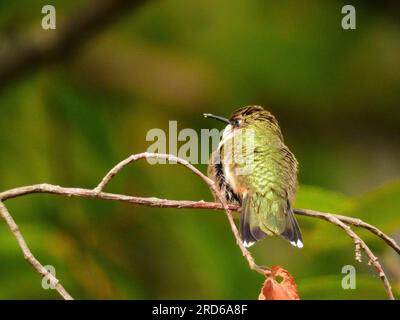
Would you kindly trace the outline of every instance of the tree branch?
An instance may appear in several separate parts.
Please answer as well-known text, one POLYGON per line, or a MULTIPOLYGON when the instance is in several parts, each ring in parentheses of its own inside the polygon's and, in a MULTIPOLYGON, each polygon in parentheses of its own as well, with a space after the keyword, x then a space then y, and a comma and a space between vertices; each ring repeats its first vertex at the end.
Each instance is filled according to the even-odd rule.
POLYGON ((347 225, 336 217, 335 215, 313 211, 308 216, 316 217, 330 222, 338 226, 344 230, 349 237, 353 240, 355 247, 355 258, 357 262, 362 262, 361 253, 361 248, 365 252, 369 259, 368 265, 374 265, 376 271, 383 283, 389 299, 393 300, 395 299, 389 282, 378 259, 372 252, 363 240, 347 225))
MULTIPOLYGON (((11 189, 0 193, 0 213, 13 233, 27 260, 39 274, 48 278, 62 297, 68 299, 72 298, 61 285, 34 257, 28 248, 18 228, 3 202, 7 200, 35 193, 45 193, 68 197, 77 197, 99 199, 163 208, 183 208, 225 210, 231 229, 238 245, 250 268, 262 274, 270 268, 258 266, 251 254, 244 246, 232 216, 232 211, 238 211, 239 207, 235 205, 228 205, 216 189, 212 180, 207 177, 187 161, 171 155, 165 154, 143 153, 133 155, 122 161, 109 171, 95 189, 69 188, 48 184, 39 184, 11 189), (184 166, 202 179, 222 203, 196 201, 160 199, 152 197, 137 197, 104 192, 104 189, 116 174, 132 162, 145 158, 165 159, 184 166)), ((342 228, 355 244, 356 261, 361 262, 361 249, 365 252, 369 260, 369 264, 373 264, 378 275, 383 283, 389 299, 394 299, 390 284, 377 258, 365 243, 348 225, 354 225, 368 230, 382 239, 399 254, 400 247, 394 240, 375 227, 359 219, 306 209, 294 209, 296 214, 325 220, 342 228)))
POLYGON ((147 0, 92 0, 83 7, 71 14, 69 18, 55 30, 47 31, 42 31, 42 34, 26 35, 26 37, 12 42, 5 46, 0 52, 0 88, 24 74, 40 67, 46 64, 53 63, 64 57, 70 56, 78 48, 94 35, 105 28, 124 14, 128 13, 130 9, 137 7, 147 0), (43 36, 43 32, 46 32, 46 37, 43 36))
POLYGON ((395 241, 380 230, 374 226, 371 225, 361 220, 361 219, 349 217, 347 216, 329 213, 324 213, 308 209, 294 209, 296 214, 305 216, 314 217, 327 220, 320 215, 333 216, 342 222, 347 224, 366 229, 367 230, 379 237, 383 240, 400 255, 400 247, 395 241))
POLYGON ((169 154, 157 154, 144 152, 146 153, 135 154, 122 161, 110 170, 95 189, 96 194, 97 193, 101 192, 114 176, 125 167, 133 162, 143 158, 150 159, 148 158, 159 159, 164 159, 174 163, 177 163, 186 167, 198 176, 205 182, 222 205, 225 212, 233 234, 235 235, 236 242, 245 258, 248 262, 250 269, 254 270, 264 275, 269 268, 259 266, 255 263, 254 259, 243 243, 238 230, 232 216, 231 210, 225 200, 225 198, 217 189, 213 181, 188 162, 188 161, 169 154))
POLYGON ((60 295, 66 300, 71 300, 73 299, 69 293, 65 290, 57 278, 56 278, 35 258, 31 252, 24 239, 17 225, 5 206, 1 200, 0 203, 0 215, 6 222, 11 231, 14 235, 23 253, 24 257, 34 268, 43 277, 47 277, 49 280, 53 288, 55 288, 60 295))

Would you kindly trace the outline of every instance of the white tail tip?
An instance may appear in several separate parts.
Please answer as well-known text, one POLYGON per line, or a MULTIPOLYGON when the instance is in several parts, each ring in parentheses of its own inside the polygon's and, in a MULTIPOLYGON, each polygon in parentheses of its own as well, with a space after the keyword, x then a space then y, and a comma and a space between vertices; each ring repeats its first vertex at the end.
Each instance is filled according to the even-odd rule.
POLYGON ((301 248, 303 247, 303 244, 301 240, 297 240, 297 242, 293 241, 290 241, 291 244, 296 247, 301 248))
POLYGON ((252 246, 255 242, 248 242, 244 241, 243 243, 246 248, 248 248, 252 246))

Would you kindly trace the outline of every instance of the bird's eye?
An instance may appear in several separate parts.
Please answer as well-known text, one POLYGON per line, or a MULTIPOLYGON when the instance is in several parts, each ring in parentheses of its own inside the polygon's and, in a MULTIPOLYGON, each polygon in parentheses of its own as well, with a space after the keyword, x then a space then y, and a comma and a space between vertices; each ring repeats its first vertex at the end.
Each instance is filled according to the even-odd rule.
POLYGON ((240 126, 241 122, 241 120, 240 119, 236 119, 233 121, 233 125, 236 127, 240 126))

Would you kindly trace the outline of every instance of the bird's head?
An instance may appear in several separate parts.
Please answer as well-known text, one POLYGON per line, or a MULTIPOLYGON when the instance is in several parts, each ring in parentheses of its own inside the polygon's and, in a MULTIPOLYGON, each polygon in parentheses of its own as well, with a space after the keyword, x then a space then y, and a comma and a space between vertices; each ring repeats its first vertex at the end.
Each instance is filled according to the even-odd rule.
POLYGON ((213 118, 217 120, 221 121, 227 124, 227 129, 233 130, 237 129, 241 129, 259 123, 259 120, 263 122, 259 124, 265 125, 266 124, 271 128, 279 132, 280 133, 279 125, 276 119, 270 112, 266 110, 261 106, 254 105, 250 105, 238 109, 231 115, 229 119, 219 116, 207 113, 204 114, 204 117, 209 118, 213 118))

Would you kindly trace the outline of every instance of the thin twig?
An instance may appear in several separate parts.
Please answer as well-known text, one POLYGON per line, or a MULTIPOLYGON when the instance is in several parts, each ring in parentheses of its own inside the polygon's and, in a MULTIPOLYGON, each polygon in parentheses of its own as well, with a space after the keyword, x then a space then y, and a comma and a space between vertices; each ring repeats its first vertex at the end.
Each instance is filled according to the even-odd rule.
MULTIPOLYGON (((54 277, 45 269, 41 265, 32 255, 27 247, 25 242, 14 221, 2 202, 14 198, 35 193, 46 193, 69 197, 76 197, 91 198, 124 202, 154 207, 167 208, 185 208, 202 209, 225 210, 233 233, 238 244, 251 269, 263 274, 268 268, 258 266, 255 262, 249 251, 244 247, 235 223, 232 216, 232 211, 239 211, 239 206, 226 204, 223 197, 216 190, 213 181, 208 178, 197 169, 185 160, 179 158, 172 155, 165 154, 141 153, 142 154, 133 155, 117 164, 114 168, 110 170, 95 189, 73 188, 69 188, 48 184, 40 184, 11 189, 0 193, 0 209, 1 215, 6 221, 17 240, 28 261, 42 276, 47 276, 56 286, 57 291, 65 298, 72 298, 54 277), (209 186, 221 203, 198 201, 175 200, 129 196, 125 195, 103 192, 103 190, 116 174, 129 164, 135 161, 144 158, 152 158, 165 159, 169 161, 183 165, 200 177, 209 186)), ((354 232, 347 224, 367 229, 382 239, 397 252, 399 252, 399 246, 394 240, 375 227, 362 221, 362 220, 349 217, 305 209, 294 209, 296 214, 325 220, 342 228, 354 242, 356 254, 356 260, 361 262, 361 249, 365 251, 371 264, 373 264, 379 276, 383 282, 385 289, 390 299, 394 299, 389 282, 377 258, 368 247, 362 239, 357 236, 354 232)))
POLYGON ((367 230, 379 237, 384 241, 400 255, 400 247, 395 240, 384 233, 379 229, 365 222, 360 219, 337 214, 321 212, 313 210, 307 209, 302 209, 298 208, 293 210, 296 214, 306 216, 319 218, 323 215, 330 215, 334 216, 341 221, 347 224, 366 229, 367 230))
MULTIPOLYGON (((361 262, 361 256, 360 249, 363 249, 369 259, 368 264, 374 265, 376 272, 382 281, 383 283, 389 299, 393 300, 395 299, 389 282, 378 259, 372 252, 363 240, 347 225, 334 215, 312 211, 311 216, 326 220, 342 228, 353 241, 355 245, 356 257, 357 261, 361 262)), ((304 210, 305 214, 308 210, 304 210)))
POLYGON ((254 270, 262 274, 270 268, 258 266, 251 254, 244 245, 233 218, 232 213, 224 197, 217 189, 213 181, 192 165, 187 161, 173 155, 167 154, 150 153, 146 152, 145 153, 135 154, 120 162, 110 170, 95 189, 96 194, 97 193, 101 192, 114 176, 125 167, 133 162, 144 158, 148 159, 152 158, 157 159, 167 160, 171 162, 181 164, 193 172, 203 180, 209 187, 213 193, 221 203, 226 214, 232 231, 236 240, 236 242, 245 258, 248 262, 250 269, 254 270))
POLYGON ((25 241, 17 225, 2 201, 0 201, 0 216, 3 218, 18 242, 18 244, 22 251, 25 259, 35 268, 38 273, 45 277, 50 281, 51 287, 55 289, 65 300, 73 300, 72 296, 67 292, 61 284, 59 280, 53 276, 53 274, 48 271, 33 255, 25 241))
POLYGON ((146 0, 91 0, 84 4, 84 6, 72 12, 66 20, 58 25, 56 30, 45 31, 41 30, 38 34, 33 34, 19 35, 17 39, 13 39, 5 43, 3 50, 0 50, 0 89, 14 80, 31 71, 45 65, 51 64, 71 55, 89 39, 124 15, 146 2, 146 0), (46 31, 46 36, 42 35, 46 31))
MULTIPOLYGON (((26 186, 8 190, 4 192, 0 193, 0 200, 4 201, 10 199, 29 194, 38 193, 47 193, 70 197, 96 198, 106 200, 118 201, 147 206, 163 208, 182 208, 203 209, 220 210, 225 208, 222 204, 213 202, 182 200, 161 199, 153 197, 138 197, 104 192, 98 193, 92 189, 60 187, 60 186, 48 184, 35 184, 37 185, 26 186)), ((333 215, 341 221, 347 224, 366 229, 382 239, 400 255, 400 247, 394 240, 377 228, 359 219, 346 216, 306 209, 296 208, 294 210, 295 214, 305 216, 317 218, 321 219, 321 215, 333 215)), ((231 211, 238 211, 239 207, 236 205, 227 205, 231 211)))

